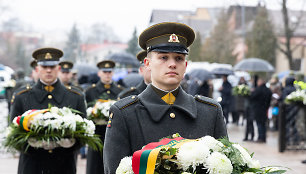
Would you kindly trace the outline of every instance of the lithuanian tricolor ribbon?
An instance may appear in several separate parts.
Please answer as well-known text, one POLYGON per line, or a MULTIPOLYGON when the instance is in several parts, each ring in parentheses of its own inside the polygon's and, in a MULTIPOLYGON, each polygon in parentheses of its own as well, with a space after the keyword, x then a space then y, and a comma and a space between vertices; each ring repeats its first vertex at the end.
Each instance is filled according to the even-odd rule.
POLYGON ((185 139, 181 137, 177 137, 179 138, 171 139, 167 138, 163 139, 159 142, 154 142, 147 145, 142 149, 133 153, 132 164, 133 172, 136 174, 154 174, 155 166, 157 157, 158 157, 159 152, 162 148, 169 147, 178 148, 183 144, 187 142, 193 141, 197 140, 185 139))
POLYGON ((44 113, 50 110, 48 109, 38 110, 32 109, 34 110, 29 110, 31 111, 27 112, 27 114, 20 116, 19 123, 18 121, 16 122, 20 124, 18 125, 25 130, 28 131, 29 131, 30 122, 33 118, 35 116, 39 114, 44 113))

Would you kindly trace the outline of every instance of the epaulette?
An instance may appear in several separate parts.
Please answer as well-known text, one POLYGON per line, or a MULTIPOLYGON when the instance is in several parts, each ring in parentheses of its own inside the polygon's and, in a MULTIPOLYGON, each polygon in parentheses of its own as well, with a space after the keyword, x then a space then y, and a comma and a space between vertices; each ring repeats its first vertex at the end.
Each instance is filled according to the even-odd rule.
POLYGON ((31 85, 30 84, 26 84, 23 88, 20 89, 20 91, 16 92, 16 96, 26 92, 32 89, 31 85))
POLYGON ((122 90, 124 90, 124 87, 123 87, 119 84, 116 86, 122 90))
POLYGON ((218 107, 219 104, 214 100, 210 98, 199 95, 195 95, 194 97, 196 101, 206 104, 216 107, 218 107))
POLYGON ((83 95, 78 91, 72 87, 70 86, 66 86, 66 90, 67 89, 72 92, 81 96, 83 95))
POLYGON ((135 95, 131 96, 130 96, 120 100, 117 102, 116 103, 116 104, 119 108, 121 110, 127 108, 127 107, 132 105, 138 101, 140 99, 135 95))
POLYGON ((15 96, 17 96, 23 93, 30 91, 32 88, 30 84, 25 84, 27 85, 21 88, 17 91, 15 93, 12 97, 11 100, 11 104, 14 102, 15 98, 15 96))

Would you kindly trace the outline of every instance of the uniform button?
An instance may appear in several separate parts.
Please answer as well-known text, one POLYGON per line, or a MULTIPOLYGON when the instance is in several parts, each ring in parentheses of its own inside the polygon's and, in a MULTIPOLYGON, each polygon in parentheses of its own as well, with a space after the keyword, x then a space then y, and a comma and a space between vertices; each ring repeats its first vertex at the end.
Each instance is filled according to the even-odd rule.
POLYGON ((135 99, 135 96, 130 97, 133 99, 135 99))
POLYGON ((110 91, 108 89, 107 94, 110 94, 110 91))
POLYGON ((113 113, 110 113, 109 117, 112 118, 113 117, 113 113))
POLYGON ((170 113, 170 117, 173 118, 175 118, 175 114, 174 113, 170 113))
POLYGON ((48 95, 48 99, 52 99, 52 95, 48 95))

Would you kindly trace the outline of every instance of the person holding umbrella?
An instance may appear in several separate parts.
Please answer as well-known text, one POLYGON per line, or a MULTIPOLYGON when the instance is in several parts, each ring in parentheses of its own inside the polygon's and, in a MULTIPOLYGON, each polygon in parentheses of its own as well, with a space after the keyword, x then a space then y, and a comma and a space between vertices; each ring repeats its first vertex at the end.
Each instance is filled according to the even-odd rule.
POLYGON ((229 76, 225 75, 222 75, 223 82, 221 87, 219 89, 220 94, 221 92, 221 97, 222 99, 220 103, 223 110, 223 113, 226 120, 226 123, 228 123, 228 118, 230 110, 230 108, 232 100, 232 86, 229 82, 227 78, 229 76))

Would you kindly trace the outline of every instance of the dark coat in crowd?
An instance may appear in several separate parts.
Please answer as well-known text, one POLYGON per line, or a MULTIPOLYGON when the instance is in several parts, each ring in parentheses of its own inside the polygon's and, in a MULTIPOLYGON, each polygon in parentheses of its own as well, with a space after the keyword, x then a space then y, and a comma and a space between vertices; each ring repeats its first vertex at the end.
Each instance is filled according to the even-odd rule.
POLYGON ((294 83, 295 79, 290 77, 288 78, 287 78, 285 82, 285 86, 282 92, 281 100, 283 101, 286 97, 287 96, 292 92, 296 90, 295 86, 294 88, 294 83))
POLYGON ((259 86, 255 88, 255 89, 251 94, 249 100, 250 98, 250 103, 251 113, 250 113, 256 121, 259 121, 263 122, 267 120, 267 112, 270 105, 272 94, 272 93, 269 88, 267 88, 265 84, 263 84, 259 86))
POLYGON ((104 154, 104 161, 105 173, 110 174, 114 174, 122 158, 128 156, 132 156, 135 151, 139 150, 145 145, 151 142, 159 141, 159 139, 176 133, 179 133, 182 137, 192 139, 199 138, 208 135, 218 138, 227 136, 226 128, 220 105, 215 101, 206 97, 198 96, 193 97, 189 95, 180 87, 174 104, 170 105, 164 102, 150 84, 140 95, 127 97, 115 103, 110 110, 110 122, 107 127, 107 128, 103 152, 104 154))
MULTIPOLYGON (((44 89, 45 85, 39 81, 32 87, 28 86, 16 91, 12 98, 12 106, 10 116, 11 116, 10 120, 12 121, 15 117, 21 115, 25 112, 31 109, 44 109, 48 108, 48 104, 59 107, 69 107, 77 110, 83 113, 83 118, 86 112, 85 101, 83 94, 70 88, 71 89, 64 87, 58 79, 54 85, 53 83, 54 90, 51 92, 49 92, 44 89)), ((19 163, 18 170, 18 174, 40 174, 44 173, 53 174, 72 174, 76 173, 76 157, 79 146, 77 144, 71 148, 56 148, 51 151, 48 151, 41 148, 36 149, 29 147, 27 153, 21 153, 19 163)))

